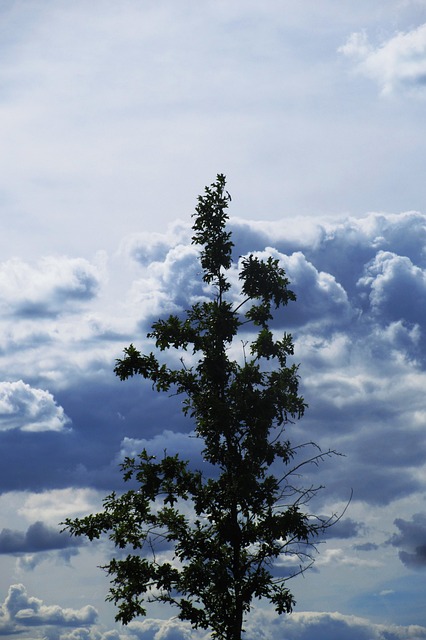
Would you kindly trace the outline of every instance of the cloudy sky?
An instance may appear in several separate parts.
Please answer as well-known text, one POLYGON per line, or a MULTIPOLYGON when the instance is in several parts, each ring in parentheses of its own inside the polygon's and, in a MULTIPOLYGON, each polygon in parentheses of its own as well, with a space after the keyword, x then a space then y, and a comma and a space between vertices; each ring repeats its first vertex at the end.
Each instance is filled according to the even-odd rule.
POLYGON ((294 615, 277 619, 268 608, 258 606, 247 624, 252 640, 417 640, 426 637, 424 598, 426 587, 426 236, 426 0, 152 0, 0 0, 0 550, 0 637, 58 640, 188 640, 196 637, 161 608, 124 628, 114 625, 114 608, 103 601, 109 585, 99 566, 111 551, 105 542, 90 545, 60 534, 59 521, 96 510, 107 493, 120 486, 119 461, 146 446, 151 452, 182 451, 196 459, 197 449, 175 399, 158 396, 139 379, 121 383, 113 374, 114 361, 130 342, 149 350, 145 335, 153 319, 189 306, 199 290, 197 258, 190 241, 191 217, 199 192, 223 172, 233 198, 230 215, 237 256, 251 252, 277 257, 286 270, 299 300, 277 319, 277 328, 293 332, 308 412, 288 433, 295 443, 312 439, 345 455, 323 463, 316 478, 326 486, 316 506, 323 513, 340 511, 353 489, 353 499, 343 519, 320 545, 315 568, 291 584, 298 602, 294 615))

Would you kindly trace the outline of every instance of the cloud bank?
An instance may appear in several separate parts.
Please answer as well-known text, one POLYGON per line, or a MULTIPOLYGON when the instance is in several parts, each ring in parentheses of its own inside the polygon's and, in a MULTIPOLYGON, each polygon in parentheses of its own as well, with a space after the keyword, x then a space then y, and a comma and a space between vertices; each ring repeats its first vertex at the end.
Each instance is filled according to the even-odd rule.
MULTIPOLYGON (((294 613, 289 616, 278 618, 258 610, 252 617, 246 628, 247 636, 256 640, 283 640, 328 640, 332 638, 350 640, 420 640, 426 637, 426 628, 414 625, 408 627, 374 624, 365 619, 354 616, 347 616, 337 613, 304 612, 294 613)), ((210 634, 192 631, 185 625, 176 621, 165 621, 152 619, 142 622, 134 622, 129 625, 130 633, 138 640, 187 640, 194 638, 201 640, 207 640, 210 634)))
MULTIPOLYGON (((399 214, 376 213, 329 223, 305 219, 293 225, 282 222, 260 224, 236 218, 231 219, 235 260, 249 252, 276 258, 285 269, 298 298, 274 318, 275 333, 291 330, 295 343, 295 361, 300 363, 302 391, 310 407, 302 421, 288 427, 288 437, 296 444, 314 440, 324 449, 331 447, 345 455, 305 469, 300 483, 325 485, 314 506, 317 513, 340 512, 353 490, 353 499, 345 518, 321 541, 315 570, 308 579, 343 611, 347 610, 353 572, 367 576, 363 599, 357 606, 358 619, 336 614, 302 614, 280 623, 268 622, 271 638, 307 639, 338 636, 344 638, 423 638, 423 614, 411 613, 420 627, 375 625, 368 621, 372 601, 401 598, 409 615, 411 587, 402 588, 398 572, 423 576, 425 568, 426 512, 420 499, 425 493, 426 355, 426 215, 412 211, 399 214), (388 575, 378 582, 382 571, 388 575)), ((145 337, 152 321, 169 313, 179 313, 208 294, 200 280, 197 254, 190 242, 190 224, 179 223, 162 234, 133 234, 124 240, 113 260, 122 267, 119 294, 114 289, 114 304, 105 304, 113 274, 105 269, 102 295, 68 297, 65 313, 29 315, 17 304, 13 314, 0 316, 3 335, 15 337, 16 359, 11 358, 11 349, 3 349, 0 360, 17 378, 0 384, 0 444, 7 453, 0 471, 2 491, 25 496, 16 513, 26 524, 0 523, 0 550, 2 559, 17 561, 17 569, 32 577, 59 558, 65 567, 96 568, 110 552, 108 545, 96 545, 96 563, 85 544, 79 546, 59 535, 57 525, 67 516, 98 510, 103 494, 122 487, 118 465, 126 455, 132 456, 145 447, 153 454, 183 452, 193 466, 199 466, 200 443, 192 436, 193 424, 181 414, 181 398, 156 394, 146 382, 136 379, 121 383, 113 375, 114 360, 131 341, 147 353, 153 346, 145 337), (30 342, 28 335, 48 334, 49 341, 30 342)), ((187 628, 150 620, 127 629, 124 638, 185 638, 187 628)), ((66 269, 44 296, 44 307, 54 309, 62 277, 66 288, 70 271, 66 269)), ((97 638, 94 630, 82 626, 61 633, 67 638, 97 638)), ((25 624, 36 623, 42 609, 30 608, 25 624)), ((253 637, 262 638, 262 624, 253 623, 253 637)), ((238 273, 234 267, 228 275, 238 287, 238 273)), ((236 357, 242 357, 240 344, 231 346, 236 357)), ((178 366, 180 354, 169 354, 178 366)))

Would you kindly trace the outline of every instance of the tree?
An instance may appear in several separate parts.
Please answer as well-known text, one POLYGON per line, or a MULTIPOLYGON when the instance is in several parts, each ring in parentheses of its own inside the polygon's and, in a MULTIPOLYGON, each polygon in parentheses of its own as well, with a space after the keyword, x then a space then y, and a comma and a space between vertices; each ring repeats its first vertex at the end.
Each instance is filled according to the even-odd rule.
POLYGON ((278 339, 271 327, 274 312, 296 299, 282 266, 270 256, 264 261, 253 255, 240 258, 240 292, 236 294, 229 281, 236 268, 232 260, 233 241, 227 228, 229 195, 225 188, 225 178, 222 174, 198 199, 194 218, 192 243, 198 246, 206 297, 184 313, 156 321, 148 335, 160 352, 175 348, 182 357, 179 369, 171 368, 152 353, 143 356, 132 344, 124 350, 125 357, 117 361, 115 372, 122 381, 138 374, 149 380, 158 392, 174 392, 183 396, 183 412, 193 421, 195 436, 203 440, 203 466, 211 471, 192 470, 186 460, 165 453, 160 461, 145 450, 136 458, 126 458, 123 464, 124 480, 131 483, 131 490, 105 498, 103 512, 65 522, 70 534, 95 539, 106 533, 119 552, 104 568, 112 578, 108 599, 118 606, 117 620, 126 624, 136 617, 146 615, 145 602, 156 601, 176 606, 179 619, 189 621, 194 628, 212 629, 212 637, 227 640, 241 640, 244 621, 255 598, 267 598, 279 614, 290 612, 295 602, 287 584, 288 574, 282 575, 273 566, 283 556, 297 558, 303 572, 316 535, 330 523, 304 513, 304 507, 320 487, 299 488, 294 481, 295 471, 308 462, 316 463, 334 452, 317 450, 310 460, 298 461, 299 447, 292 446, 286 438, 285 427, 303 415, 307 404, 299 394, 298 366, 287 362, 293 354, 292 336, 286 333, 278 339), (241 335, 249 339, 240 343, 241 358, 231 359, 241 335), (170 556, 159 556, 159 545, 170 549, 170 556))

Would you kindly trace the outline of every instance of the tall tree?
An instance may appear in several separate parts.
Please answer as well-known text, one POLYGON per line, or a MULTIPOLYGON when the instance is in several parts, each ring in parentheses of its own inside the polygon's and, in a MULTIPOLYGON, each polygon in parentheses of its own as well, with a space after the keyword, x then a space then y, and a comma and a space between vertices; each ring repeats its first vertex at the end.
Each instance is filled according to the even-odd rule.
MULTIPOLYGON (((278 338, 270 327, 274 312, 296 299, 278 259, 261 260, 253 254, 240 259, 240 291, 231 287, 230 276, 235 268, 232 258, 233 241, 227 228, 229 195, 225 188, 225 177, 221 174, 199 199, 194 216, 192 243, 200 248, 201 275, 209 295, 184 313, 155 321, 149 334, 159 352, 174 348, 182 355, 180 368, 171 368, 152 353, 143 356, 132 344, 124 350, 125 357, 117 362, 115 372, 122 381, 137 374, 151 381, 156 391, 183 394, 183 411, 193 422, 195 435, 203 441, 201 470, 192 470, 186 460, 165 454, 159 461, 145 450, 136 458, 127 458, 122 465, 125 480, 130 482, 131 490, 106 497, 103 512, 65 522, 71 534, 96 539, 106 533, 120 552, 105 567, 112 580, 108 599, 118 606, 117 620, 125 624, 138 616, 146 615, 145 602, 159 601, 177 607, 179 619, 189 621, 194 628, 211 629, 214 639, 241 640, 244 623, 254 598, 267 598, 279 614, 291 611, 295 601, 287 585, 288 573, 281 574, 275 562, 288 554, 299 559, 302 571, 315 537, 328 523, 304 513, 304 507, 318 488, 297 488, 293 472, 303 464, 294 459, 298 448, 291 445, 285 434, 286 426, 303 415, 306 405, 298 390, 298 367, 287 360, 293 353, 292 336, 286 333, 278 338), (233 360, 229 355, 238 349, 240 356, 233 360), (240 336, 252 337, 238 344, 240 336)), ((332 452, 317 451, 310 460, 316 462, 332 452)))

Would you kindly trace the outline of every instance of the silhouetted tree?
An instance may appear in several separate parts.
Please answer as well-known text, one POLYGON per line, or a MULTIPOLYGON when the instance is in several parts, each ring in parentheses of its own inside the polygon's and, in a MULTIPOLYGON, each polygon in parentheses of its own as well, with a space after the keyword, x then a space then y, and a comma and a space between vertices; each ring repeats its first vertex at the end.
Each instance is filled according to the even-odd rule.
POLYGON ((105 567, 112 580, 108 599, 118 606, 117 620, 125 624, 138 616, 146 615, 145 602, 157 601, 176 606, 179 618, 190 622, 194 628, 212 629, 212 637, 227 640, 241 640, 244 621, 255 597, 270 600, 278 614, 290 612, 295 601, 287 586, 288 573, 281 568, 283 555, 297 558, 302 572, 310 559, 314 536, 330 523, 304 513, 304 508, 319 488, 300 489, 295 483, 294 472, 307 462, 317 462, 333 452, 316 450, 309 461, 294 461, 297 449, 286 439, 285 426, 303 415, 306 405, 298 390, 298 367, 287 360, 293 353, 292 336, 286 333, 277 338, 270 325, 274 312, 296 299, 283 268, 271 256, 264 261, 253 255, 241 258, 239 268, 240 290, 236 294, 230 283, 233 241, 226 227, 229 195, 225 188, 225 177, 221 174, 199 199, 194 216, 192 243, 200 248, 200 260, 206 297, 181 315, 171 315, 154 323, 148 337, 154 340, 158 351, 174 349, 182 354, 181 365, 177 370, 160 361, 154 353, 143 355, 132 345, 125 349, 125 357, 117 362, 115 371, 122 381, 137 374, 150 381, 158 392, 174 392, 183 396, 183 412, 192 419, 196 436, 204 441, 200 467, 208 471, 191 470, 186 460, 165 454, 159 461, 145 450, 136 458, 127 458, 122 466, 125 478, 134 487, 119 496, 114 493, 105 499, 103 512, 65 522, 72 535, 96 539, 106 533, 120 552, 105 567), (241 334, 252 338, 239 345, 240 358, 231 359, 241 334))

